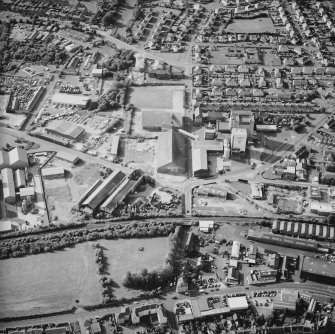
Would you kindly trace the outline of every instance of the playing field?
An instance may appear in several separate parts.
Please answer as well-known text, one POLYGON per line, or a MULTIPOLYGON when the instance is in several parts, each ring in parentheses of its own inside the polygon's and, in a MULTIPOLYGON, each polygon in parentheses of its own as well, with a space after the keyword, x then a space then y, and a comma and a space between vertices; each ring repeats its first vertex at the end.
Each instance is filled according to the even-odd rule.
POLYGON ((27 314, 42 313, 71 308, 77 299, 83 304, 97 304, 101 302, 101 297, 99 289, 93 251, 90 243, 84 243, 70 249, 54 253, 49 253, 29 256, 22 258, 0 260, 0 317, 11 316, 17 316, 27 314))
POLYGON ((143 109, 153 109, 157 108, 162 109, 174 109, 174 111, 179 111, 180 108, 183 108, 183 87, 175 86, 159 86, 155 87, 137 87, 133 88, 130 94, 130 102, 134 104, 136 108, 143 109), (175 110, 177 108, 179 110, 175 110))
POLYGON ((264 32, 272 33, 276 32, 275 26, 273 24, 270 18, 265 17, 267 18, 262 17, 264 18, 250 19, 239 19, 235 20, 230 24, 229 24, 225 30, 228 32, 241 33, 266 33, 264 32))
POLYGON ((159 267, 162 263, 168 251, 168 238, 164 237, 160 237, 158 238, 110 240, 100 240, 99 244, 104 247, 104 254, 108 259, 108 271, 111 276, 118 287, 114 289, 114 293, 115 297, 126 297, 130 296, 132 292, 122 286, 122 281, 126 272, 129 271, 133 273, 140 271, 145 268, 149 270, 159 267), (145 248, 142 251, 137 250, 141 247, 145 248))

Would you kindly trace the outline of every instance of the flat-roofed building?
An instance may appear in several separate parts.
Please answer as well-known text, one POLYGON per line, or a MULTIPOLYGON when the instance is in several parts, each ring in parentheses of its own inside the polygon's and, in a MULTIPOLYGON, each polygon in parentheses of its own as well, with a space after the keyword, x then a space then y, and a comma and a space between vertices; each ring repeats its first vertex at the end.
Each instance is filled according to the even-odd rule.
POLYGON ((234 128, 232 129, 231 138, 231 153, 245 153, 246 149, 247 141, 247 130, 244 128, 234 128))
POLYGON ((131 312, 131 320, 133 324, 138 324, 143 316, 152 315, 157 315, 157 318, 160 325, 166 325, 167 323, 167 318, 165 310, 162 304, 159 304, 153 303, 151 304, 147 304, 139 305, 133 308, 131 312))
POLYGON ((2 160, 5 167, 9 167, 14 170, 17 169, 22 169, 29 166, 28 160, 27 153, 24 149, 17 147, 15 147, 15 148, 8 152, 7 152, 3 150, 1 152, 2 157, 0 163, 2 160))
POLYGON ((233 259, 237 259, 237 261, 240 257, 240 242, 238 241, 233 241, 231 253, 231 258, 233 259))
POLYGON ((203 220, 199 221, 199 229, 201 232, 208 233, 212 230, 213 230, 214 226, 214 221, 208 221, 203 220))
POLYGON ((13 226, 11 222, 7 220, 1 220, 0 223, 0 233, 4 233, 11 232, 13 230, 13 226))
POLYGON ((42 176, 46 178, 58 178, 63 177, 65 176, 65 172, 64 168, 60 167, 51 167, 47 168, 42 168, 42 176))
POLYGON ((323 260, 312 257, 308 257, 304 257, 301 269, 301 275, 300 273, 301 278, 305 278, 309 280, 323 283, 335 285, 335 263, 333 262, 323 260))
POLYGON ((26 187, 26 182, 25 173, 24 169, 16 169, 14 173, 14 181, 15 187, 16 189, 24 187, 26 187))
POLYGON ((232 132, 232 129, 237 128, 246 129, 248 138, 252 138, 254 132, 255 120, 253 113, 249 110, 232 110, 230 116, 230 118, 229 127, 232 132))
POLYGON ((246 297, 247 296, 239 296, 241 297, 237 297, 227 298, 227 303, 230 310, 232 312, 246 310, 248 309, 248 303, 246 297))
POLYGON ((10 203, 11 204, 15 203, 15 193, 14 178, 12 169, 9 168, 5 168, 1 170, 2 183, 3 193, 3 197, 6 203, 10 203))
POLYGON ((82 204, 82 206, 87 207, 91 210, 93 211, 97 209, 100 204, 111 194, 116 190, 119 185, 123 182, 126 177, 126 175, 121 171, 115 171, 105 179, 95 190, 82 204))
POLYGON ((32 198, 30 199, 35 199, 35 191, 34 187, 27 187, 25 188, 20 188, 19 193, 21 199, 26 199, 28 197, 32 198))
POLYGON ((263 185, 258 183, 257 184, 253 183, 252 182, 250 186, 251 188, 251 197, 255 199, 263 199, 264 196, 263 191, 263 185))

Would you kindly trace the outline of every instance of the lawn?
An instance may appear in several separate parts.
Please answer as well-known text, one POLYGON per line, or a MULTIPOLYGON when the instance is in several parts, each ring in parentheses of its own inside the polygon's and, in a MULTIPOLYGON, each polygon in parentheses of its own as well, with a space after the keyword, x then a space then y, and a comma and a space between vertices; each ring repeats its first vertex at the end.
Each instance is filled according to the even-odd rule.
POLYGON ((153 109, 157 108, 172 109, 179 108, 183 106, 183 102, 182 97, 180 100, 180 93, 183 87, 169 86, 159 86, 155 87, 134 87, 130 94, 130 102, 134 104, 136 108, 143 109, 153 109))
POLYGON ((276 30, 270 18, 266 18, 262 17, 264 18, 250 19, 238 19, 233 21, 233 23, 229 24, 226 29, 227 32, 240 33, 262 33, 267 32, 272 33, 276 32, 276 30))
POLYGON ((95 265, 93 251, 89 242, 61 252, 33 255, 22 258, 14 258, 1 261, 0 279, 1 283, 0 288, 0 317, 11 316, 18 316, 26 314, 40 313, 60 310, 73 307, 77 298, 83 304, 96 304, 102 301, 101 299, 95 265))
POLYGON ((116 288, 114 290, 114 294, 116 298, 123 297, 128 297, 132 295, 133 291, 123 287, 122 282, 124 276, 127 271, 136 272, 140 271, 145 268, 149 270, 157 268, 161 265, 168 251, 168 238, 164 237, 160 237, 156 238, 141 239, 137 238, 135 239, 105 240, 100 240, 99 243, 104 249, 104 254, 108 259, 108 265, 107 270, 116 284, 116 288), (139 247, 144 247, 144 251, 138 251, 139 247))

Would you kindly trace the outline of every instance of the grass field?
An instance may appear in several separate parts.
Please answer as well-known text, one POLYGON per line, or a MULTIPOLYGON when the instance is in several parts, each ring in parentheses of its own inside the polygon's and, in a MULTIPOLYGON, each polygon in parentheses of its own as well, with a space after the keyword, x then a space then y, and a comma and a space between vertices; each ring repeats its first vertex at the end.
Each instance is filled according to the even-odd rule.
POLYGON ((242 33, 261 33, 268 32, 272 33, 276 32, 276 30, 270 18, 266 18, 262 17, 264 18, 250 19, 238 19, 233 21, 233 23, 229 24, 226 29, 227 32, 242 33))
POLYGON ((97 277, 93 251, 89 242, 61 252, 35 255, 22 258, 17 258, 2 260, 0 263, 1 268, 0 273, 0 317, 10 316, 14 316, 60 310, 73 307, 77 298, 83 304, 98 304, 101 300, 97 277))
POLYGON ((168 250, 168 238, 164 237, 160 237, 158 238, 142 239, 106 240, 100 240, 99 243, 104 249, 104 254, 108 259, 108 266, 107 270, 113 279, 117 286, 114 290, 114 294, 116 298, 121 297, 126 297, 132 295, 133 291, 123 287, 122 282, 126 271, 137 272, 145 268, 149 270, 159 267, 162 263, 168 250), (143 251, 138 250, 139 247, 144 247, 143 251))
POLYGON ((136 108, 143 109, 149 108, 153 110, 156 108, 168 109, 172 109, 175 111, 176 108, 183 108, 183 95, 182 93, 183 87, 179 86, 157 86, 155 87, 135 87, 131 90, 130 95, 130 102, 134 104, 136 108))

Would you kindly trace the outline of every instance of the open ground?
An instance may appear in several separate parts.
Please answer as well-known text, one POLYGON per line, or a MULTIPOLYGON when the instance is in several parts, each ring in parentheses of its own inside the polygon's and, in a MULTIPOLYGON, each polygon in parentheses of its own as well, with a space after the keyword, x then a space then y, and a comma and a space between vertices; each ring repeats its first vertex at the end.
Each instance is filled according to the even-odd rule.
POLYGON ((89 243, 85 243, 64 251, 53 253, 48 253, 19 258, 6 259, 1 261, 0 279, 2 283, 0 287, 0 317, 11 316, 21 316, 25 314, 40 313, 61 310, 72 307, 77 299, 83 304, 96 304, 101 302, 101 299, 96 272, 95 258, 93 253, 93 249, 89 243))
POLYGON ((252 19, 234 20, 233 23, 229 24, 226 29, 227 32, 242 33, 265 33, 263 32, 275 33, 276 31, 275 27, 272 22, 270 18, 266 18, 262 18, 252 19))
POLYGON ((161 265, 168 251, 168 238, 164 237, 158 237, 160 238, 140 239, 124 239, 109 241, 111 240, 100 240, 99 243, 104 249, 104 254, 107 258, 108 265, 107 270, 115 283, 115 288, 113 293, 116 298, 129 297, 134 294, 134 290, 127 289, 122 285, 122 281, 126 272, 130 271, 133 273, 140 271, 145 268, 149 270, 157 268, 161 265), (139 251, 140 246, 144 248, 143 251, 139 251))

